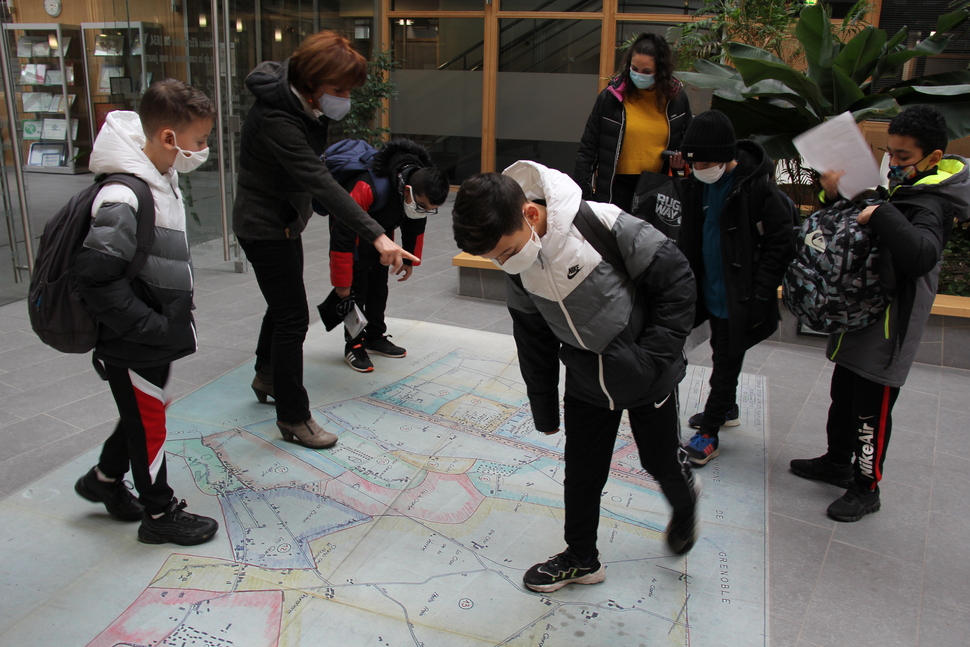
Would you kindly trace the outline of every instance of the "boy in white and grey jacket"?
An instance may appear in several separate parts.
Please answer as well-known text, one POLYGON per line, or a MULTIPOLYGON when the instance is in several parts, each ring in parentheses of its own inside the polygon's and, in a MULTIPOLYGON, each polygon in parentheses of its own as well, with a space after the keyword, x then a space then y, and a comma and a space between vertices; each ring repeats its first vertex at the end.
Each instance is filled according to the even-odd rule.
POLYGON ((679 439, 678 385, 685 375, 684 343, 694 320, 695 283, 687 261, 673 242, 648 224, 607 203, 583 204, 580 187, 566 175, 533 162, 519 161, 500 174, 490 173, 470 177, 461 186, 452 212, 456 244, 466 252, 487 257, 507 272, 508 302, 520 364, 537 430, 549 434, 559 432, 559 361, 567 367, 564 404, 566 444, 564 493, 566 550, 544 563, 536 564, 523 576, 527 588, 548 593, 571 583, 591 584, 606 578, 596 547, 600 498, 607 479, 622 411, 627 409, 642 465, 657 481, 674 510, 666 540, 673 553, 686 554, 697 540, 697 489, 679 439), (615 240, 624 267, 614 267, 582 235, 574 222, 581 207, 591 211, 594 223, 615 240))

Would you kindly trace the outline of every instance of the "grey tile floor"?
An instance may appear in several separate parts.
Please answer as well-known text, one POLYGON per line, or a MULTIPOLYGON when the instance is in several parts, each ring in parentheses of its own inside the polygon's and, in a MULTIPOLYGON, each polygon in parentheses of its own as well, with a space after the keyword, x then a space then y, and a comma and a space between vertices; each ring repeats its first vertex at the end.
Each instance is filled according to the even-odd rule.
MULTIPOLYGON (((748 352, 744 371, 768 376, 769 403, 768 510, 770 645, 777 647, 953 647, 970 645, 970 562, 961 553, 970 546, 970 461, 962 451, 970 426, 970 372, 916 365, 896 405, 894 434, 885 469, 882 511, 853 524, 838 524, 825 517, 825 507, 842 493, 834 487, 795 478, 786 468, 791 458, 816 456, 824 451, 824 427, 831 367, 818 350, 767 341, 748 352)), ((39 343, 30 330, 24 301, 0 307, 0 499, 9 496, 101 442, 113 428, 116 410, 106 385, 95 377, 87 357, 61 355, 39 343)), ((251 359, 264 307, 253 275, 233 273, 232 264, 196 267, 196 314, 200 336, 200 351, 175 365, 175 397, 180 397, 251 359)), ((422 264, 407 283, 391 283, 388 315, 510 334, 511 322, 503 304, 456 296, 457 270, 450 265, 454 250, 448 212, 431 219, 422 264)), ((315 218, 305 235, 308 302, 319 303, 329 291, 326 220, 315 218)), ((692 362, 709 365, 709 350, 705 344, 691 352, 692 362)), ((732 460, 729 429, 723 435, 721 460, 732 460)))

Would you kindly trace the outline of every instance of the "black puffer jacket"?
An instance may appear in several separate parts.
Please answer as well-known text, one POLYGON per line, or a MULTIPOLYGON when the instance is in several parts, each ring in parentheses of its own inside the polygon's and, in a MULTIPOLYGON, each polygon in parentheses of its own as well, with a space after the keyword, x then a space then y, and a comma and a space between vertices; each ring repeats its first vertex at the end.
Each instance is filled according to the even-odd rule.
MULTIPOLYGON (((777 331, 779 317, 777 290, 794 253, 793 238, 794 218, 790 203, 780 192, 772 179, 773 163, 759 144, 742 139, 738 144, 738 156, 733 187, 724 205, 719 221, 724 283, 727 295, 729 330, 729 351, 735 357, 777 331)), ((692 175, 685 181, 683 193, 683 212, 678 245, 689 261, 700 286, 704 275, 702 248, 704 215, 703 206, 703 184, 692 175)), ((704 302, 703 290, 698 289, 695 328, 710 316, 704 302)))
POLYGON ((301 234, 312 214, 311 200, 316 200, 334 217, 345 223, 367 242, 372 242, 383 233, 383 228, 365 213, 332 176, 320 158, 326 147, 329 118, 315 116, 307 111, 291 88, 288 76, 288 62, 267 61, 256 67, 246 79, 246 85, 258 99, 249 112, 242 130, 240 162, 236 195, 233 206, 233 231, 240 238, 246 240, 278 240, 297 237, 301 234))
MULTIPOLYGON (((623 98, 624 85, 616 80, 599 94, 587 122, 578 153, 573 178, 583 191, 583 199, 604 202, 612 202, 612 188, 617 162, 623 142, 626 120, 623 98)), ((667 104, 666 111, 669 131, 667 150, 678 150, 691 118, 691 113, 688 98, 682 87, 675 98, 667 104)), ((668 173, 668 165, 665 160, 661 173, 668 173)))

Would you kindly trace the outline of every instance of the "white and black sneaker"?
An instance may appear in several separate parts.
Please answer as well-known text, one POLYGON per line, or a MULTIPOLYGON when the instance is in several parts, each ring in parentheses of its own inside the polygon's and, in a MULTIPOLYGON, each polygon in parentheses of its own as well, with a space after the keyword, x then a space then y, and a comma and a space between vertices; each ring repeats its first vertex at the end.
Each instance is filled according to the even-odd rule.
POLYGON ((552 557, 546 562, 537 564, 530 568, 523 577, 524 585, 535 592, 550 592, 555 591, 569 584, 596 584, 605 580, 605 567, 595 558, 587 564, 583 564, 567 547, 566 551, 552 557))
POLYGON ((369 357, 368 353, 361 344, 355 344, 345 346, 345 361, 353 370, 364 373, 374 371, 374 366, 369 357))

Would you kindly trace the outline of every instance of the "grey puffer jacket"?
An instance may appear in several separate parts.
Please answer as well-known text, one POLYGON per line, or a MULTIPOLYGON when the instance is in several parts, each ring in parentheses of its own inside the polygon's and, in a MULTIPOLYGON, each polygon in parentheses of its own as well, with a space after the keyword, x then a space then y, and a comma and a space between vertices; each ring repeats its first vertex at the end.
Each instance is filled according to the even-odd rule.
POLYGON ((515 280, 508 276, 507 295, 521 370, 527 389, 537 430, 551 431, 559 427, 559 360, 567 367, 566 392, 592 404, 613 409, 637 407, 664 399, 685 376, 687 362, 682 348, 694 321, 695 284, 687 260, 670 240, 647 223, 605 203, 589 203, 591 210, 615 236, 626 267, 617 270, 586 241, 573 224, 582 199, 580 187, 566 175, 533 162, 518 161, 503 172, 521 185, 529 200, 545 200, 547 207, 547 226, 538 260, 515 280))
POLYGON ((279 240, 299 237, 312 215, 311 201, 316 200, 333 216, 348 226, 369 243, 384 233, 383 228, 364 212, 332 176, 320 157, 326 149, 329 118, 310 113, 291 88, 288 76, 288 62, 267 61, 260 64, 247 77, 246 84, 258 100, 250 110, 243 127, 237 190, 233 206, 233 231, 242 240, 279 240))
POLYGON ((138 201, 133 191, 124 185, 108 183, 100 190, 92 208, 92 226, 75 261, 73 273, 85 304, 99 322, 99 336, 94 352, 95 358, 114 365, 132 368, 161 366, 195 352, 197 343, 193 316, 193 277, 185 225, 185 213, 178 187, 178 175, 172 168, 163 176, 143 152, 145 138, 138 115, 134 112, 118 111, 110 114, 95 143, 89 166, 96 173, 126 173, 136 175, 150 186, 154 200, 155 220, 154 240, 145 265, 133 281, 126 280, 126 273, 136 248, 138 201))
POLYGON ((829 335, 827 353, 829 359, 876 383, 894 387, 903 386, 914 361, 936 294, 943 250, 948 239, 954 218, 963 222, 970 218, 970 163, 958 155, 946 155, 939 165, 937 173, 922 179, 915 184, 898 186, 892 193, 890 200, 877 208, 869 221, 879 240, 883 255, 889 258, 884 267, 891 272, 897 289, 895 298, 879 321, 863 329, 829 335))

